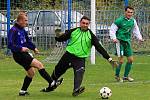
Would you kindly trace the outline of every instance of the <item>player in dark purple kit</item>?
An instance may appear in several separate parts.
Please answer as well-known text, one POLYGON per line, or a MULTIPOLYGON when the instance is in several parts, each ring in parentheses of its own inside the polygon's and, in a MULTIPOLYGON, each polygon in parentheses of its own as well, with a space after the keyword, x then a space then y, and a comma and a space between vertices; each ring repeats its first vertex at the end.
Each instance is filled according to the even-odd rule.
POLYGON ((25 31, 24 27, 26 27, 28 23, 28 19, 25 13, 20 13, 17 18, 17 22, 15 24, 10 30, 8 34, 8 48, 12 50, 14 60, 26 70, 27 74, 24 79, 24 81, 21 89, 19 93, 20 96, 30 95, 29 94, 27 91, 27 90, 29 86, 32 81, 32 79, 35 74, 35 68, 39 70, 38 71, 43 78, 49 83, 49 90, 53 91, 57 86, 61 84, 63 79, 57 80, 56 81, 52 79, 48 73, 46 71, 42 63, 36 59, 32 57, 29 53, 29 49, 34 51, 35 54, 38 54, 39 52, 35 45, 32 43, 28 36, 27 31, 25 31))

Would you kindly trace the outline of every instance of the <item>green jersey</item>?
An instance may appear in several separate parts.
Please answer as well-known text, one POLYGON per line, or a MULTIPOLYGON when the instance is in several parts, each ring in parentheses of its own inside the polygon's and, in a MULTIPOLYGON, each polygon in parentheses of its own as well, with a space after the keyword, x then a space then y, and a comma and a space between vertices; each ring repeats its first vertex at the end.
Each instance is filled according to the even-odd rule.
POLYGON ((81 30, 82 29, 78 28, 72 32, 69 42, 66 48, 66 52, 67 51, 72 54, 73 54, 78 57, 82 58, 87 57, 90 55, 90 51, 92 46, 91 41, 91 34, 89 30, 85 31, 81 31, 81 30))
POLYGON ((87 58, 90 54, 92 45, 94 45, 96 50, 106 59, 108 60, 110 57, 107 52, 99 42, 99 41, 95 35, 94 35, 90 29, 85 30, 87 31, 82 31, 80 27, 76 27, 78 28, 75 28, 68 30, 65 31, 65 34, 60 35, 62 36, 56 37, 55 36, 56 41, 61 42, 69 40, 68 43, 67 48, 66 46, 66 51, 70 53, 71 54, 75 55, 76 57, 83 58, 87 58))
POLYGON ((125 41, 130 41, 131 39, 131 34, 134 27, 134 18, 130 18, 130 19, 125 18, 125 16, 123 16, 119 17, 119 18, 115 20, 114 24, 118 27, 118 29, 116 33, 116 35, 117 39, 125 41))

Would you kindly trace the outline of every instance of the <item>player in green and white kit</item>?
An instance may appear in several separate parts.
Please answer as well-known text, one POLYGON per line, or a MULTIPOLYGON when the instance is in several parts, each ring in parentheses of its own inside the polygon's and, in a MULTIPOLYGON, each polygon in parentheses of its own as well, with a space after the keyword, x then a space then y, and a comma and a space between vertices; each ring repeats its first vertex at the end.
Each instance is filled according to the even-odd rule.
POLYGON ((115 20, 115 22, 111 25, 110 34, 110 38, 114 41, 112 42, 116 43, 116 52, 119 59, 119 65, 116 69, 115 76, 116 80, 122 82, 126 80, 132 82, 134 79, 130 77, 129 76, 129 72, 130 72, 133 61, 132 51, 131 44, 131 34, 134 33, 134 34, 137 38, 138 40, 142 42, 143 41, 142 36, 140 33, 138 26, 136 21, 132 16, 134 12, 134 9, 132 7, 128 6, 125 9, 125 15, 120 17, 115 20), (123 64, 123 56, 126 56, 127 58, 127 62, 125 66, 125 70, 124 74, 123 79, 119 76, 122 64, 123 64))

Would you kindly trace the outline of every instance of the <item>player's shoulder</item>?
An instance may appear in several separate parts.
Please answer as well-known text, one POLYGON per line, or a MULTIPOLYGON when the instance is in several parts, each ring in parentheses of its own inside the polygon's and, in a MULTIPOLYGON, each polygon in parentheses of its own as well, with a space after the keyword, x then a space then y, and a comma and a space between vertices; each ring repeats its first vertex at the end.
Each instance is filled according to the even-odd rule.
POLYGON ((14 32, 14 33, 18 32, 17 28, 14 26, 10 29, 10 32, 14 32))
MULTIPOLYGON (((91 37, 94 38, 92 37, 96 37, 96 36, 92 31, 91 29, 88 29, 88 33, 89 32, 91 37)), ((89 34, 88 35, 89 37, 89 34)))
POLYGON ((66 34, 70 34, 78 28, 73 28, 69 30, 65 30, 65 32, 66 34))
POLYGON ((72 28, 72 29, 66 31, 72 32, 76 30, 77 29, 79 28, 77 27, 76 28, 72 28))
POLYGON ((134 20, 132 21, 136 22, 136 19, 132 17, 131 20, 134 20))
POLYGON ((121 16, 119 17, 115 20, 114 24, 118 26, 121 25, 122 21, 123 23, 124 17, 125 16, 121 16))
POLYGON ((121 16, 119 17, 114 21, 118 22, 122 22, 120 21, 124 20, 124 16, 121 16))
POLYGON ((92 30, 88 28, 88 31, 92 34, 93 34, 92 30))

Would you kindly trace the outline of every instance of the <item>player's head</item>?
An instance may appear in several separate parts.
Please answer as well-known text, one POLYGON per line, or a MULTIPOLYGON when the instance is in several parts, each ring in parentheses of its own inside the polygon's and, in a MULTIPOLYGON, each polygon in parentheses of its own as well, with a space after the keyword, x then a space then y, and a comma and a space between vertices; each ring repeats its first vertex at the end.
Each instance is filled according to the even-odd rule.
POLYGON ((20 12, 18 16, 17 17, 17 23, 22 27, 26 27, 28 23, 28 19, 26 13, 21 12, 21 14, 20 12))
POLYGON ((83 31, 87 30, 90 23, 90 19, 88 17, 84 16, 83 16, 80 21, 80 24, 81 30, 85 30, 83 31))
POLYGON ((130 6, 127 6, 125 9, 125 14, 126 18, 130 19, 132 17, 134 13, 134 8, 130 6))

